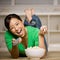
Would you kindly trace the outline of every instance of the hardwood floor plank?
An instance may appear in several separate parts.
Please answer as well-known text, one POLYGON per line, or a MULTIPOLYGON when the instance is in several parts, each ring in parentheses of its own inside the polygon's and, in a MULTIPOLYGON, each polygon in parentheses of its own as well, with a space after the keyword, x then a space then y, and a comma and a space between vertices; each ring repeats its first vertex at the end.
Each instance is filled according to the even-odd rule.
MULTIPOLYGON (((0 60, 30 60, 26 57, 20 57, 17 59, 13 59, 10 54, 9 52, 4 52, 0 51, 0 60)), ((60 60, 60 52, 48 52, 47 56, 44 58, 39 60, 60 60)))

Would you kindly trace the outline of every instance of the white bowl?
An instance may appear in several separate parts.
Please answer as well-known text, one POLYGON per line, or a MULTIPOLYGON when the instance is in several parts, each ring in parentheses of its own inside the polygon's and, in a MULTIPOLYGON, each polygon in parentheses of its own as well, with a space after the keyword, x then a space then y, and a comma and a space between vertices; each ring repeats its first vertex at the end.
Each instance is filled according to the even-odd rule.
POLYGON ((25 49, 25 54, 26 52, 27 57, 34 58, 40 58, 44 55, 45 51, 45 49, 38 47, 32 47, 34 48, 29 48, 25 49))

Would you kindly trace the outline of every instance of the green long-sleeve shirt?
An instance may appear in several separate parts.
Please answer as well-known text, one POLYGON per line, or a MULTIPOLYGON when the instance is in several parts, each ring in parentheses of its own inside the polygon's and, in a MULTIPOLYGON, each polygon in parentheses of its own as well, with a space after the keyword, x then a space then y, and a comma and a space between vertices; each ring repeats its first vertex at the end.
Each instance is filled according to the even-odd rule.
MULTIPOLYGON (((39 29, 29 26, 26 27, 27 31, 27 39, 28 37, 27 44, 28 46, 26 47, 30 47, 37 46, 39 45, 39 35, 38 37, 39 33, 39 29)), ((8 50, 11 50, 12 48, 12 39, 15 38, 19 38, 11 33, 12 32, 6 31, 5 36, 5 40, 8 50)), ((20 52, 24 52, 25 51, 25 47, 21 42, 19 45, 18 43, 18 48, 20 52)))

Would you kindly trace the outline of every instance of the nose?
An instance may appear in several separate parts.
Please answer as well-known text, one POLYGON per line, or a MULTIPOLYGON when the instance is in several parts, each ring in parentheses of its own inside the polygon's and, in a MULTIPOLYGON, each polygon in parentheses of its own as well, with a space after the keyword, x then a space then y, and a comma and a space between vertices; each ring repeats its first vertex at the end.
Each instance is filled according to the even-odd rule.
POLYGON ((18 27, 15 27, 16 32, 18 29, 18 27))

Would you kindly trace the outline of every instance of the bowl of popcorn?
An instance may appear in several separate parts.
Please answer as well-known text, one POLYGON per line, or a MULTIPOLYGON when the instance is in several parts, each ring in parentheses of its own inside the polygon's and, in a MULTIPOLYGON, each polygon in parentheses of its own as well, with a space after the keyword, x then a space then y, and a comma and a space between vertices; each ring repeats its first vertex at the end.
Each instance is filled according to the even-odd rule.
POLYGON ((45 52, 45 49, 35 46, 36 47, 32 47, 25 49, 26 56, 30 58, 32 59, 30 60, 37 60, 35 59, 40 60, 40 58, 44 56, 45 52))

